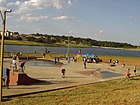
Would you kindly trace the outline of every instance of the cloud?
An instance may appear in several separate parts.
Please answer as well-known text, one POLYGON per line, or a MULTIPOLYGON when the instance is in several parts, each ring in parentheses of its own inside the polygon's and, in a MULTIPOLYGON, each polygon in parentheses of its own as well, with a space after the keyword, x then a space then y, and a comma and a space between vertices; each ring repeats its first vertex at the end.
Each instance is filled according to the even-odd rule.
POLYGON ((7 9, 6 6, 7 0, 0 0, 0 10, 6 10, 7 9))
POLYGON ((17 2, 11 2, 7 4, 8 7, 17 6, 18 6, 22 3, 19 1, 15 1, 17 2))
POLYGON ((137 17, 131 16, 127 17, 130 19, 135 19, 137 17))
POLYGON ((19 14, 35 10, 39 9, 52 8, 59 9, 63 9, 67 7, 72 5, 72 1, 70 0, 18 0, 14 2, 14 0, 12 2, 9 0, 10 2, 7 2, 8 0, 0 0, 0 7, 4 7, 2 8, 7 7, 5 8, 12 7, 17 15, 18 14, 19 14))
POLYGON ((63 16, 60 16, 52 18, 55 20, 59 20, 57 21, 62 20, 60 21, 66 20, 70 20, 75 19, 73 17, 63 16))
POLYGON ((72 5, 72 4, 71 0, 68 0, 68 4, 71 5, 72 5))
POLYGON ((45 20, 48 19, 48 16, 33 16, 30 14, 26 14, 25 16, 21 16, 20 19, 28 22, 37 21, 45 20))
POLYGON ((105 31, 101 30, 97 33, 100 34, 101 34, 105 31))

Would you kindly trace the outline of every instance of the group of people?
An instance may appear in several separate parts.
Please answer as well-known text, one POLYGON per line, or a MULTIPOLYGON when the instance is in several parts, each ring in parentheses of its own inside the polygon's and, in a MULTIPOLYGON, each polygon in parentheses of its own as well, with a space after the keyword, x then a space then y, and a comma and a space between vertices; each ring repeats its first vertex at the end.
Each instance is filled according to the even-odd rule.
POLYGON ((112 61, 112 59, 110 59, 109 62, 114 64, 118 64, 119 62, 119 60, 115 59, 117 60, 112 61))

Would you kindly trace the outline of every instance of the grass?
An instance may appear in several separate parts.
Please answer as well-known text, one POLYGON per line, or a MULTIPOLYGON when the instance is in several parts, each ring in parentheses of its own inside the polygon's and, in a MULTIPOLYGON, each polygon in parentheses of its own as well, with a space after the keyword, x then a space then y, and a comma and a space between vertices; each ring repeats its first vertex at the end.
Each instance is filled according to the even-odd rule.
POLYGON ((140 63, 138 62, 140 62, 140 58, 138 57, 131 57, 117 56, 99 56, 99 58, 100 58, 105 62, 109 62, 110 59, 115 60, 119 59, 117 60, 121 61, 118 63, 122 64, 125 63, 127 65, 132 66, 136 65, 136 66, 140 67, 140 63))
MULTIPOLYGON (((62 46, 67 47, 68 45, 68 44, 60 43, 56 43, 52 44, 42 43, 29 41, 25 41, 11 40, 5 40, 5 44, 10 45, 21 45, 34 46, 46 46, 57 47, 61 47, 62 46)), ((69 46, 72 47, 90 47, 90 46, 82 44, 69 44, 69 46)), ((1 43, 1 42, 0 41, 0 43, 1 43)))
POLYGON ((40 43, 38 42, 25 41, 11 40, 5 40, 5 44, 10 45, 21 45, 34 46, 60 46, 56 44, 51 45, 53 44, 40 43))
POLYGON ((12 98, 10 100, 2 102, 1 105, 139 105, 140 103, 140 77, 134 77, 134 78, 130 80, 126 79, 111 80, 111 81, 96 83, 97 84, 92 84, 74 87, 72 88, 59 90, 55 91, 47 92, 31 95, 24 96, 12 98))

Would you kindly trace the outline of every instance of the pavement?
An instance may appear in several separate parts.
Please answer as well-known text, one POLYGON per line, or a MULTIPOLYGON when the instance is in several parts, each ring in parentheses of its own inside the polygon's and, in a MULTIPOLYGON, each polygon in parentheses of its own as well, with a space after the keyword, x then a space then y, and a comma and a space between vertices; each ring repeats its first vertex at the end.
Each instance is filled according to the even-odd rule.
MULTIPOLYGON (((123 78, 125 77, 125 72, 127 69, 128 68, 134 68, 132 67, 122 67, 122 65, 118 64, 115 66, 111 67, 109 63, 97 63, 99 64, 93 63, 87 63, 87 67, 85 70, 84 67, 83 62, 75 62, 71 61, 69 64, 66 60, 59 60, 64 64, 61 66, 32 66, 27 63, 25 73, 32 78, 43 81, 45 82, 41 82, 29 85, 14 85, 10 86, 10 89, 5 89, 7 88, 3 87, 2 92, 2 96, 5 97, 12 97, 19 96, 36 93, 43 92, 51 91, 56 90, 73 87, 76 86, 87 84, 91 84, 93 83, 105 81, 114 79, 123 78), (66 74, 65 78, 62 78, 62 76, 61 69, 64 68, 66 69, 66 74), (116 76, 110 76, 112 75, 111 73, 119 74, 116 76), (107 74, 102 74, 103 71, 109 73, 107 74), (102 76, 105 75, 107 76, 102 76)), ((12 60, 6 59, 4 61, 4 66, 5 68, 9 68, 10 66, 10 61, 12 60)), ((131 71, 132 73, 133 75, 133 71, 131 71)))

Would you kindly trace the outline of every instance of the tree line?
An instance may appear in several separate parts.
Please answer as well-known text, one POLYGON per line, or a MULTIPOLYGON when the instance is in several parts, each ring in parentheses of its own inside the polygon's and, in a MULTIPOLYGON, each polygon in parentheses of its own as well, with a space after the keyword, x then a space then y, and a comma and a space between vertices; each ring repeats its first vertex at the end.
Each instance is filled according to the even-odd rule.
POLYGON ((37 42, 49 44, 64 43, 62 44, 66 43, 65 44, 69 43, 77 45, 75 44, 81 44, 86 45, 90 47, 94 46, 103 47, 107 47, 122 48, 130 48, 134 49, 139 47, 140 46, 131 45, 133 44, 123 43, 118 42, 104 41, 100 41, 88 38, 84 38, 78 37, 69 36, 61 35, 63 36, 58 35, 54 35, 42 34, 37 33, 35 34, 22 34, 16 35, 16 38, 14 35, 11 37, 5 37, 5 39, 10 40, 24 40, 28 41, 37 42))

